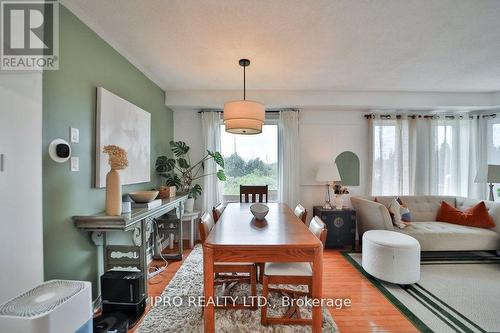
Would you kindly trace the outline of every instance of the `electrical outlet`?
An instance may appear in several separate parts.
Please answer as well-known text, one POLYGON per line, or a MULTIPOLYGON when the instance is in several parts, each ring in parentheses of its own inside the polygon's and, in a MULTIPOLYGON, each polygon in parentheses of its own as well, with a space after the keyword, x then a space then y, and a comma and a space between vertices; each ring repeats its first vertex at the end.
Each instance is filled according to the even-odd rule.
POLYGON ((77 128, 70 128, 70 142, 73 143, 79 143, 79 129, 77 128))
POLYGON ((70 163, 71 171, 75 172, 79 171, 79 157, 77 157, 73 156, 72 158, 71 156, 70 163))

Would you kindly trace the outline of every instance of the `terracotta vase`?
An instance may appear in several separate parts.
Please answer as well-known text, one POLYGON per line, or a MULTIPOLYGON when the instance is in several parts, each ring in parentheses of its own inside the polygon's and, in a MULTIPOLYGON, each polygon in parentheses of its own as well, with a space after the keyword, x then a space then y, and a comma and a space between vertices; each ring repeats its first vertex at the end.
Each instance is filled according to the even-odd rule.
POLYGON ((120 175, 118 171, 114 169, 111 169, 106 176, 106 215, 116 216, 121 215, 122 209, 122 190, 120 180, 120 175))

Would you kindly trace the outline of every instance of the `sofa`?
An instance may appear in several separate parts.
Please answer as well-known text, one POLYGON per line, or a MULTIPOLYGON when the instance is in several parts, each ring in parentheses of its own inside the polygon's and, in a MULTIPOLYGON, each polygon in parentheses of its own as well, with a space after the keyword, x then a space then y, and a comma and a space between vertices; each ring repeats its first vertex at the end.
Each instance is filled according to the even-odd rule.
POLYGON ((419 241, 422 251, 471 251, 500 250, 500 203, 485 201, 488 210, 495 223, 495 227, 490 229, 480 228, 435 221, 442 200, 462 211, 477 204, 481 200, 449 196, 398 196, 408 207, 412 216, 412 223, 403 229, 394 227, 387 208, 396 196, 377 196, 377 202, 374 201, 375 197, 351 197, 351 202, 356 212, 358 220, 358 232, 361 240, 364 232, 371 230, 391 230, 412 236, 419 241))

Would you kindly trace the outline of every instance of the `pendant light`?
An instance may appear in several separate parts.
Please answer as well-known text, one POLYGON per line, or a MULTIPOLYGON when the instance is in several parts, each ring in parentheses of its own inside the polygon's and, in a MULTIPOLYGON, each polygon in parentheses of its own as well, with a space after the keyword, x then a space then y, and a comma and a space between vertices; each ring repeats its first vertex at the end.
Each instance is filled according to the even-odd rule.
POLYGON ((237 134, 249 135, 252 134, 258 134, 262 132, 262 128, 265 118, 265 107, 262 103, 246 100, 246 75, 245 68, 250 65, 250 60, 246 59, 239 59, 239 65, 243 67, 244 88, 243 95, 243 100, 230 101, 225 103, 223 115, 226 132, 237 134))

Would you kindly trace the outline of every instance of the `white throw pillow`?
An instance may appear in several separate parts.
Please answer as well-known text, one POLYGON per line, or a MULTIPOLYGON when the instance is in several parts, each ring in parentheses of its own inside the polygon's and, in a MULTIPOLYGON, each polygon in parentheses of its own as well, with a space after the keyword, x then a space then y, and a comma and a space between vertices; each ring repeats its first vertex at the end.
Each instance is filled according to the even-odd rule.
POLYGON ((388 208, 390 214, 392 214, 393 221, 393 225, 401 229, 405 228, 408 225, 402 221, 401 220, 401 206, 397 200, 397 198, 396 198, 391 201, 391 203, 388 208))

